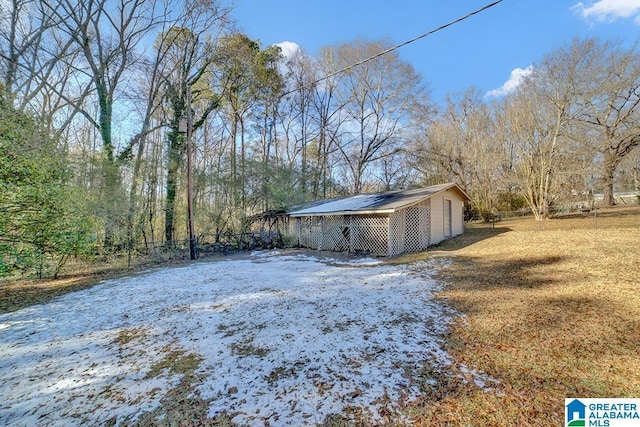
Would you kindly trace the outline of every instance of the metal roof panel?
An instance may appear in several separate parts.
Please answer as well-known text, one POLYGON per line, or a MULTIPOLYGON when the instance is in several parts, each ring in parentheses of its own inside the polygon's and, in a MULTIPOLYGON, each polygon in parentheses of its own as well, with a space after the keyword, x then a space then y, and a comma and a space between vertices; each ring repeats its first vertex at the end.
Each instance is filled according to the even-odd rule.
POLYGON ((340 199, 331 199, 325 202, 317 203, 310 207, 303 209, 290 212, 289 215, 295 217, 299 216, 334 215, 363 214, 361 213, 388 213, 418 203, 443 191, 454 188, 460 193, 463 198, 469 200, 469 196, 455 183, 449 183, 410 190, 404 190, 373 194, 363 194, 340 199))

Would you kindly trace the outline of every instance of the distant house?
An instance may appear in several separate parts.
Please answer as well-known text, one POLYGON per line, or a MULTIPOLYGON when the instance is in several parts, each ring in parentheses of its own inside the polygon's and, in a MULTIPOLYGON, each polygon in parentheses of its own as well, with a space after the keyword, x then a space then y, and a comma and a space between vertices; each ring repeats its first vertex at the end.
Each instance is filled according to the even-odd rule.
POLYGON ((393 256, 403 253, 423 250, 432 245, 464 232, 463 208, 464 202, 470 200, 466 192, 456 183, 447 183, 418 189, 352 196, 347 198, 328 200, 314 203, 309 207, 291 212, 288 233, 293 245, 321 250, 369 253, 378 256, 393 256))

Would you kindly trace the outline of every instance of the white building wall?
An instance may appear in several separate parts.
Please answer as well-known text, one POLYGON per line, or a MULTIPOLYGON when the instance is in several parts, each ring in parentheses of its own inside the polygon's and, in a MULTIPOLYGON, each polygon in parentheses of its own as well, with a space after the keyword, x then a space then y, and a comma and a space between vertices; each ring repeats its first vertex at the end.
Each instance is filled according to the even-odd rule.
POLYGON ((465 232, 464 213, 464 200, 460 198, 457 194, 453 193, 454 197, 452 199, 452 226, 453 236, 461 235, 465 232))
POLYGON ((431 199, 431 245, 439 243, 445 239, 445 200, 451 200, 451 225, 452 237, 464 233, 464 220, 463 216, 464 208, 464 202, 456 192, 448 190, 431 199))
POLYGON ((444 198, 442 195, 438 195, 438 196, 431 198, 431 230, 430 243, 431 245, 436 244, 444 240, 444 232, 443 228, 444 222, 444 209, 443 202, 444 198))

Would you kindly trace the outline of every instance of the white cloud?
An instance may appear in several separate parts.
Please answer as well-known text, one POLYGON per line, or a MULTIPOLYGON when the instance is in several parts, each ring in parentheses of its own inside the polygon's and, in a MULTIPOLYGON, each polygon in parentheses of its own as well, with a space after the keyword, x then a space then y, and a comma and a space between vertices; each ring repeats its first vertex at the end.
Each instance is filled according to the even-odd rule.
POLYGON ((633 18, 636 24, 640 25, 640 0, 599 0, 586 5, 582 2, 575 4, 571 9, 576 13, 580 15, 586 20, 595 20, 603 22, 613 22, 619 19, 633 18))
POLYGON ((297 43, 289 41, 282 41, 284 42, 276 43, 275 46, 281 47, 281 52, 283 56, 287 59, 291 59, 295 54, 301 50, 300 46, 297 43))
POLYGON ((520 68, 516 68, 511 71, 509 79, 499 88, 489 91, 486 95, 486 97, 491 98, 497 98, 505 96, 511 93, 522 83, 523 79, 529 75, 533 72, 533 67, 531 65, 524 69, 520 68))

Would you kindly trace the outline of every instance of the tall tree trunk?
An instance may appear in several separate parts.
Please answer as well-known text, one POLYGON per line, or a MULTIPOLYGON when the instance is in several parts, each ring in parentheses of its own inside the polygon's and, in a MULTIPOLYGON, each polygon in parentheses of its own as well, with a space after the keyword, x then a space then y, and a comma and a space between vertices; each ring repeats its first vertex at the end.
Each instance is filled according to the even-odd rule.
POLYGON ((136 207, 136 195, 139 181, 139 177, 142 161, 142 157, 146 140, 146 135, 143 135, 138 142, 138 149, 134 163, 131 187, 129 192, 127 218, 127 238, 128 266, 130 266, 131 260, 131 253, 134 243, 134 222, 136 207))
POLYGON ((241 136, 240 134, 241 142, 241 180, 240 184, 241 188, 241 203, 242 213, 246 214, 246 164, 245 130, 244 119, 242 115, 240 117, 240 128, 241 136))
POLYGON ((606 147, 608 147, 604 157, 604 173, 602 178, 604 189, 604 195, 603 204, 606 206, 613 206, 615 203, 613 188, 615 177, 615 172, 622 160, 640 144, 640 134, 631 133, 626 136, 617 139, 608 135, 606 147))
POLYGON ((177 190, 178 174, 181 158, 177 132, 175 136, 170 136, 168 156, 166 191, 165 225, 165 240, 167 246, 173 246, 175 239, 175 203, 177 190))
POLYGON ((603 206, 611 206, 615 205, 614 192, 613 188, 614 186, 614 180, 615 172, 617 164, 611 161, 606 161, 605 168, 605 172, 603 176, 603 206))
POLYGON ((102 164, 104 181, 103 206, 105 214, 104 221, 104 245, 109 246, 115 243, 114 235, 116 234, 118 222, 117 217, 117 197, 119 182, 119 168, 114 155, 114 147, 112 137, 112 108, 113 104, 109 93, 104 84, 98 81, 96 83, 99 106, 99 130, 102 141, 103 156, 103 160, 102 164))
POLYGON ((238 114, 234 111, 232 120, 230 140, 231 142, 230 146, 231 152, 231 190, 233 203, 237 208, 238 202, 238 193, 237 164, 237 145, 238 123, 238 114))

